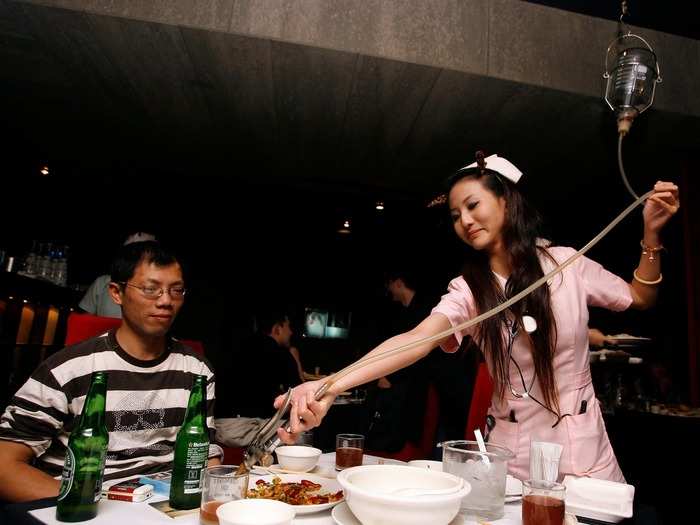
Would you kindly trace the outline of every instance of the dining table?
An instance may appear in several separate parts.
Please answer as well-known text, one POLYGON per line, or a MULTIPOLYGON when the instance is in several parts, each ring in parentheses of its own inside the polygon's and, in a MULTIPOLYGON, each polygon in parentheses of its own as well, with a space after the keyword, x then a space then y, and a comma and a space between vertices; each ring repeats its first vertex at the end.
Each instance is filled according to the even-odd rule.
MULTIPOLYGON (((100 499, 97 517, 84 523, 96 525, 199 525, 199 513, 197 508, 188 514, 175 517, 170 517, 155 509, 149 504, 168 499, 166 495, 157 494, 143 502, 136 503, 105 499, 100 499)), ((21 523, 42 523, 48 525, 64 525, 56 519, 55 499, 53 504, 27 511, 29 519, 21 523)), ((296 515, 292 525, 336 525, 337 523, 332 516, 332 508, 312 514, 296 515)), ((521 505, 520 501, 505 503, 505 515, 501 519, 487 521, 492 525, 522 525, 521 516, 521 505)), ((336 474, 335 465, 335 452, 321 454, 317 467, 311 472, 317 476, 333 478, 336 474)), ((363 464, 396 464, 401 462, 364 454, 363 464)), ((458 516, 449 525, 479 525, 484 522, 471 520, 458 516)), ((260 476, 251 474, 252 481, 260 476)))

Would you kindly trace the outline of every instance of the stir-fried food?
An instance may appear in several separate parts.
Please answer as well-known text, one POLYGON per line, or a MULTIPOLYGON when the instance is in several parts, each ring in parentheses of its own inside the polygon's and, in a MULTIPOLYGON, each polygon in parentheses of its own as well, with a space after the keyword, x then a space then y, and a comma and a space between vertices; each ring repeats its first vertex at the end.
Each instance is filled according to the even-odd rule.
POLYGON ((270 499, 281 501, 293 505, 309 505, 330 503, 340 501, 343 497, 343 490, 333 493, 317 494, 322 487, 321 485, 308 480, 302 480, 298 482, 283 483, 279 477, 274 477, 271 483, 261 479, 256 482, 256 487, 248 490, 247 498, 270 499))

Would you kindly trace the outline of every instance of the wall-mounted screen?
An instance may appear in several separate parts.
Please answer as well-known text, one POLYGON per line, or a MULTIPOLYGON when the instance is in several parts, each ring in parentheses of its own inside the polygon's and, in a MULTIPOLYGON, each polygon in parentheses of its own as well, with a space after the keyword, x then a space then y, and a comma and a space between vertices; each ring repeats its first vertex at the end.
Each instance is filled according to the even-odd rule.
POLYGON ((351 323, 351 313, 326 309, 310 308, 305 308, 305 322, 304 333, 306 337, 338 339, 344 339, 348 337, 351 323))

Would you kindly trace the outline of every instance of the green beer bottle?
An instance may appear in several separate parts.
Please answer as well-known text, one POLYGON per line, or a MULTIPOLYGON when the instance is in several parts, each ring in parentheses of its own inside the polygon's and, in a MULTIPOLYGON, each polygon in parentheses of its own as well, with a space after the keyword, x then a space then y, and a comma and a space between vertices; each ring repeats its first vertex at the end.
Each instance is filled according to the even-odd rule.
POLYGON ((109 437, 105 421, 106 390, 107 376, 106 372, 93 372, 91 382, 82 411, 76 426, 70 434, 57 503, 56 519, 65 522, 75 522, 87 520, 96 517, 97 507, 101 494, 104 469, 109 437))
POLYGON ((206 376, 196 375, 190 395, 184 422, 177 435, 176 442, 170 492, 170 506, 176 509, 192 509, 200 506, 201 496, 201 483, 202 473, 207 463, 209 448, 209 436, 206 421, 207 414, 206 403, 206 376))

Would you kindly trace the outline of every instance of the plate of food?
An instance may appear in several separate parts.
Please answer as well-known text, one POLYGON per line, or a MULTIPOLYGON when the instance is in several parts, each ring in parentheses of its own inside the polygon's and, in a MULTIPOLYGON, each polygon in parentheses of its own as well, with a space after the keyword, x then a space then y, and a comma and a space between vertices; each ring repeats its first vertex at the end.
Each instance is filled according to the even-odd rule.
POLYGON ((281 474, 257 477, 250 480, 247 498, 272 499, 284 502, 293 506, 297 514, 309 514, 329 509, 336 505, 344 500, 344 495, 339 483, 335 480, 307 474, 281 474))
POLYGON ((617 335, 606 336, 606 343, 613 347, 632 346, 641 346, 649 343, 652 341, 651 338, 646 337, 634 336, 627 334, 615 334, 617 335))

